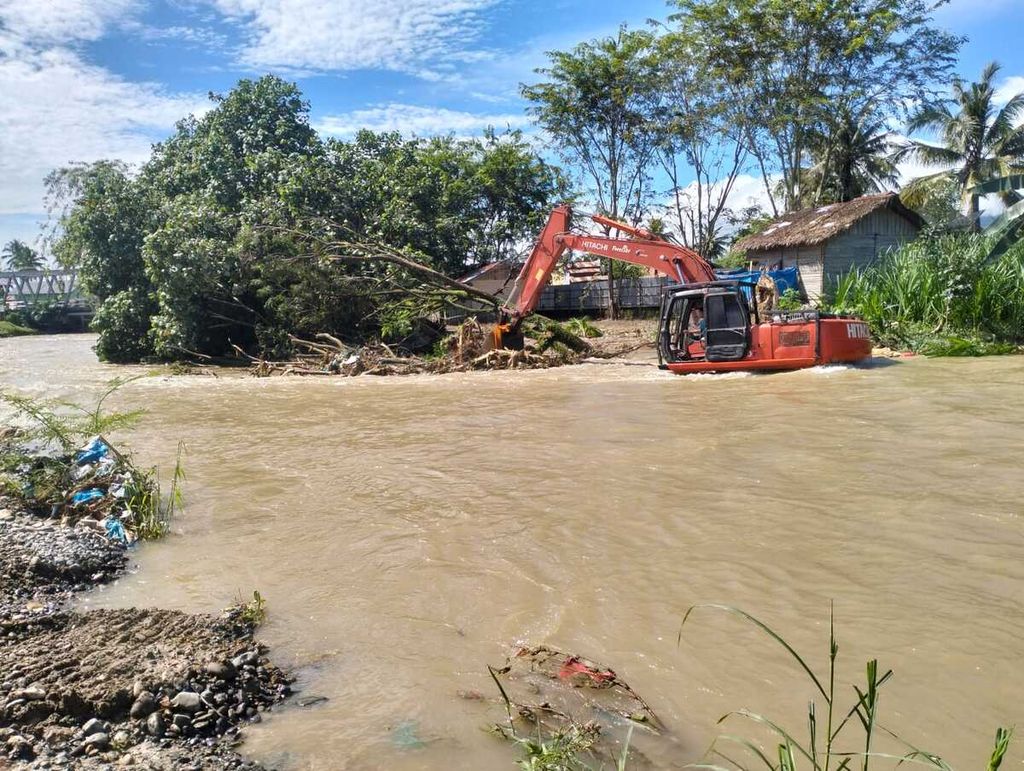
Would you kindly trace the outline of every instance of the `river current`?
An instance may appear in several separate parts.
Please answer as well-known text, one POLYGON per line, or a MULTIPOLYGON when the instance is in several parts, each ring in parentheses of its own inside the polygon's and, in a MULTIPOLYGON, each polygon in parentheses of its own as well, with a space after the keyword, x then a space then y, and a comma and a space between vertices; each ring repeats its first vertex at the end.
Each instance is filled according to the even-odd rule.
MULTIPOLYGON (((141 461, 171 473, 178 439, 187 445, 186 509, 164 541, 135 549, 136 571, 82 601, 88 607, 156 606, 214 612, 258 588, 267 601, 268 618, 260 633, 278 663, 297 669, 303 694, 328 697, 321 705, 278 709, 247 731, 246 754, 291 769, 514 769, 514 749, 482 729, 504 717, 485 665, 500 665, 517 644, 546 644, 580 653, 611 667, 650 703, 671 731, 648 752, 655 767, 674 768, 701 759, 727 711, 744 707, 773 717, 803 737, 812 685, 776 643, 735 617, 709 610, 696 612, 679 637, 681 617, 693 603, 724 603, 745 609, 780 630, 822 676, 827 673, 829 604, 834 602, 842 702, 848 707, 870 657, 896 674, 883 688, 880 720, 907 740, 965 769, 984 765, 996 725, 1024 724, 1024 358, 878 361, 864 368, 822 368, 783 374, 677 377, 643 366, 592 365, 540 371, 356 379, 177 376, 144 367, 114 367, 97 362, 89 335, 0 339, 0 388, 90 403, 111 377, 144 373, 114 396, 116 406, 147 409, 142 425, 123 436, 141 461)), ((751 733, 739 720, 723 730, 751 733)))

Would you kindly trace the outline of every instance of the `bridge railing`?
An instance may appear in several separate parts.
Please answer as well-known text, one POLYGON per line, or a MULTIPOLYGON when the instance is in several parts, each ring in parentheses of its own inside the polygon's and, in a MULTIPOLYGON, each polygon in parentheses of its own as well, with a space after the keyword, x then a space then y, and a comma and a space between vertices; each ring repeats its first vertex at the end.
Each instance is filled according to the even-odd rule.
POLYGON ((0 272, 0 307, 18 307, 28 305, 47 304, 66 306, 73 301, 85 299, 78 285, 78 275, 76 270, 59 270, 27 271, 12 271, 0 272))

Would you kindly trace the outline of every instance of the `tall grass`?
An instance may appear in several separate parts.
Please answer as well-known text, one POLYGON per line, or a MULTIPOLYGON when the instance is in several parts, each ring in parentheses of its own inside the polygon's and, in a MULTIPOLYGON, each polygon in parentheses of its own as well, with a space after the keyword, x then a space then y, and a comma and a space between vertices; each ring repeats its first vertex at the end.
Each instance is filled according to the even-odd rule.
MULTIPOLYGON (((731 712, 720 718, 719 723, 741 720, 767 730, 777 744, 769 751, 742 734, 723 734, 715 740, 708 753, 707 761, 693 766, 708 771, 752 771, 763 768, 769 771, 796 771, 799 767, 813 771, 867 771, 880 763, 897 768, 908 763, 929 766, 936 771, 953 771, 949 764, 936 754, 919 749, 879 721, 880 690, 892 677, 892 670, 881 671, 876 658, 866 662, 864 685, 853 685, 849 701, 844 703, 836 679, 836 666, 839 650, 833 619, 830 611, 827 674, 819 676, 804 657, 780 634, 763 622, 742 610, 726 605, 698 605, 690 608, 684 616, 679 635, 681 641, 684 626, 696 609, 707 608, 728 612, 757 627, 785 650, 806 677, 806 685, 812 696, 808 702, 805 738, 801 738, 769 717, 743 709, 731 712), (881 736, 903 749, 898 753, 878 751, 875 739, 881 736)), ((987 764, 988 771, 997 771, 1008 749, 1012 730, 1000 727, 996 732, 994 748, 987 764)))
POLYGON ((826 289, 825 309, 837 312, 853 312, 864 318, 876 340, 890 347, 913 350, 932 355, 973 355, 1010 352, 1024 341, 1024 241, 994 261, 987 261, 989 238, 976 234, 926 235, 887 254, 870 266, 854 269, 832 281, 826 289))

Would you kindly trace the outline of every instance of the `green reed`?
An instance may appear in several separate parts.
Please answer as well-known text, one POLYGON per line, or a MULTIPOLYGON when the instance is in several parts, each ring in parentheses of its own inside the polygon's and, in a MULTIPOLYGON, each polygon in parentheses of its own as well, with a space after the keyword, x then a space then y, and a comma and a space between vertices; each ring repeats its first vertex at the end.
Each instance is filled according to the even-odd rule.
POLYGON ((988 260, 989 239, 976 233, 945 235, 927 235, 890 252, 868 266, 856 268, 829 281, 823 306, 828 311, 857 313, 868 323, 874 338, 884 345, 934 355, 979 355, 1014 352, 1024 340, 1024 241, 994 261, 988 260))

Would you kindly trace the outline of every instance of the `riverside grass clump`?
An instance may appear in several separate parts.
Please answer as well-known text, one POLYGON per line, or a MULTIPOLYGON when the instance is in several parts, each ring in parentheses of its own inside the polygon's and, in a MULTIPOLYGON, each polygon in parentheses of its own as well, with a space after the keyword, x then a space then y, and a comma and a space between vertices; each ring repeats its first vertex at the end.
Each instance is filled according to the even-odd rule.
POLYGON ((1024 341, 1024 240, 995 260, 988 260, 991 239, 981 234, 953 234, 949 235, 927 235, 890 252, 868 267, 854 269, 836 280, 827 290, 823 308, 835 312, 859 314, 868 324, 875 339, 883 345, 933 356, 974 356, 1017 352, 1024 341))
MULTIPOLYGON (((769 717, 744 709, 730 712, 720 718, 719 723, 741 721, 767 731, 776 746, 768 749, 743 734, 723 734, 715 739, 702 762, 691 766, 708 771, 753 771, 764 768, 768 771, 869 771, 880 764, 896 769, 910 763, 944 771, 953 771, 952 767, 938 755, 918 748, 879 721, 879 700, 881 689, 893 676, 892 670, 881 671, 876 658, 866 662, 864 685, 852 684, 849 700, 841 703, 842 696, 836 682, 836 664, 839 651, 833 615, 830 609, 827 676, 819 677, 805 659, 784 637, 762 621, 735 607, 715 604, 693 605, 684 616, 679 633, 681 642, 684 627, 693 613, 701 609, 713 609, 734 615, 755 626, 782 647, 806 677, 813 697, 808 701, 806 738, 801 739, 769 717), (876 747, 878 736, 902 749, 898 752, 880 752, 876 747)), ((1012 729, 998 727, 993 749, 987 764, 987 771, 998 771, 1009 747, 1012 729)))
MULTIPOLYGON (((157 468, 143 468, 136 465, 127 449, 115 447, 105 436, 111 432, 131 428, 137 424, 145 411, 110 411, 105 408, 106 400, 136 377, 111 381, 92 407, 84 407, 71 401, 34 399, 20 394, 0 392, 0 402, 10 410, 12 425, 4 430, 0 448, 0 489, 39 514, 70 515, 73 520, 84 518, 115 520, 135 538, 146 540, 158 539, 168 531, 170 520, 183 504, 182 485, 185 478, 183 462, 186 447, 179 442, 170 488, 165 495, 157 468), (108 447, 112 462, 103 475, 81 476, 76 450, 96 439, 108 447), (85 504, 75 504, 73 493, 87 488, 99 489, 104 495, 85 504)), ((108 528, 108 532, 119 532, 118 528, 108 528)))
POLYGON ((17 324, 9 320, 0 320, 0 338, 7 337, 22 336, 36 334, 36 330, 28 327, 17 324))

